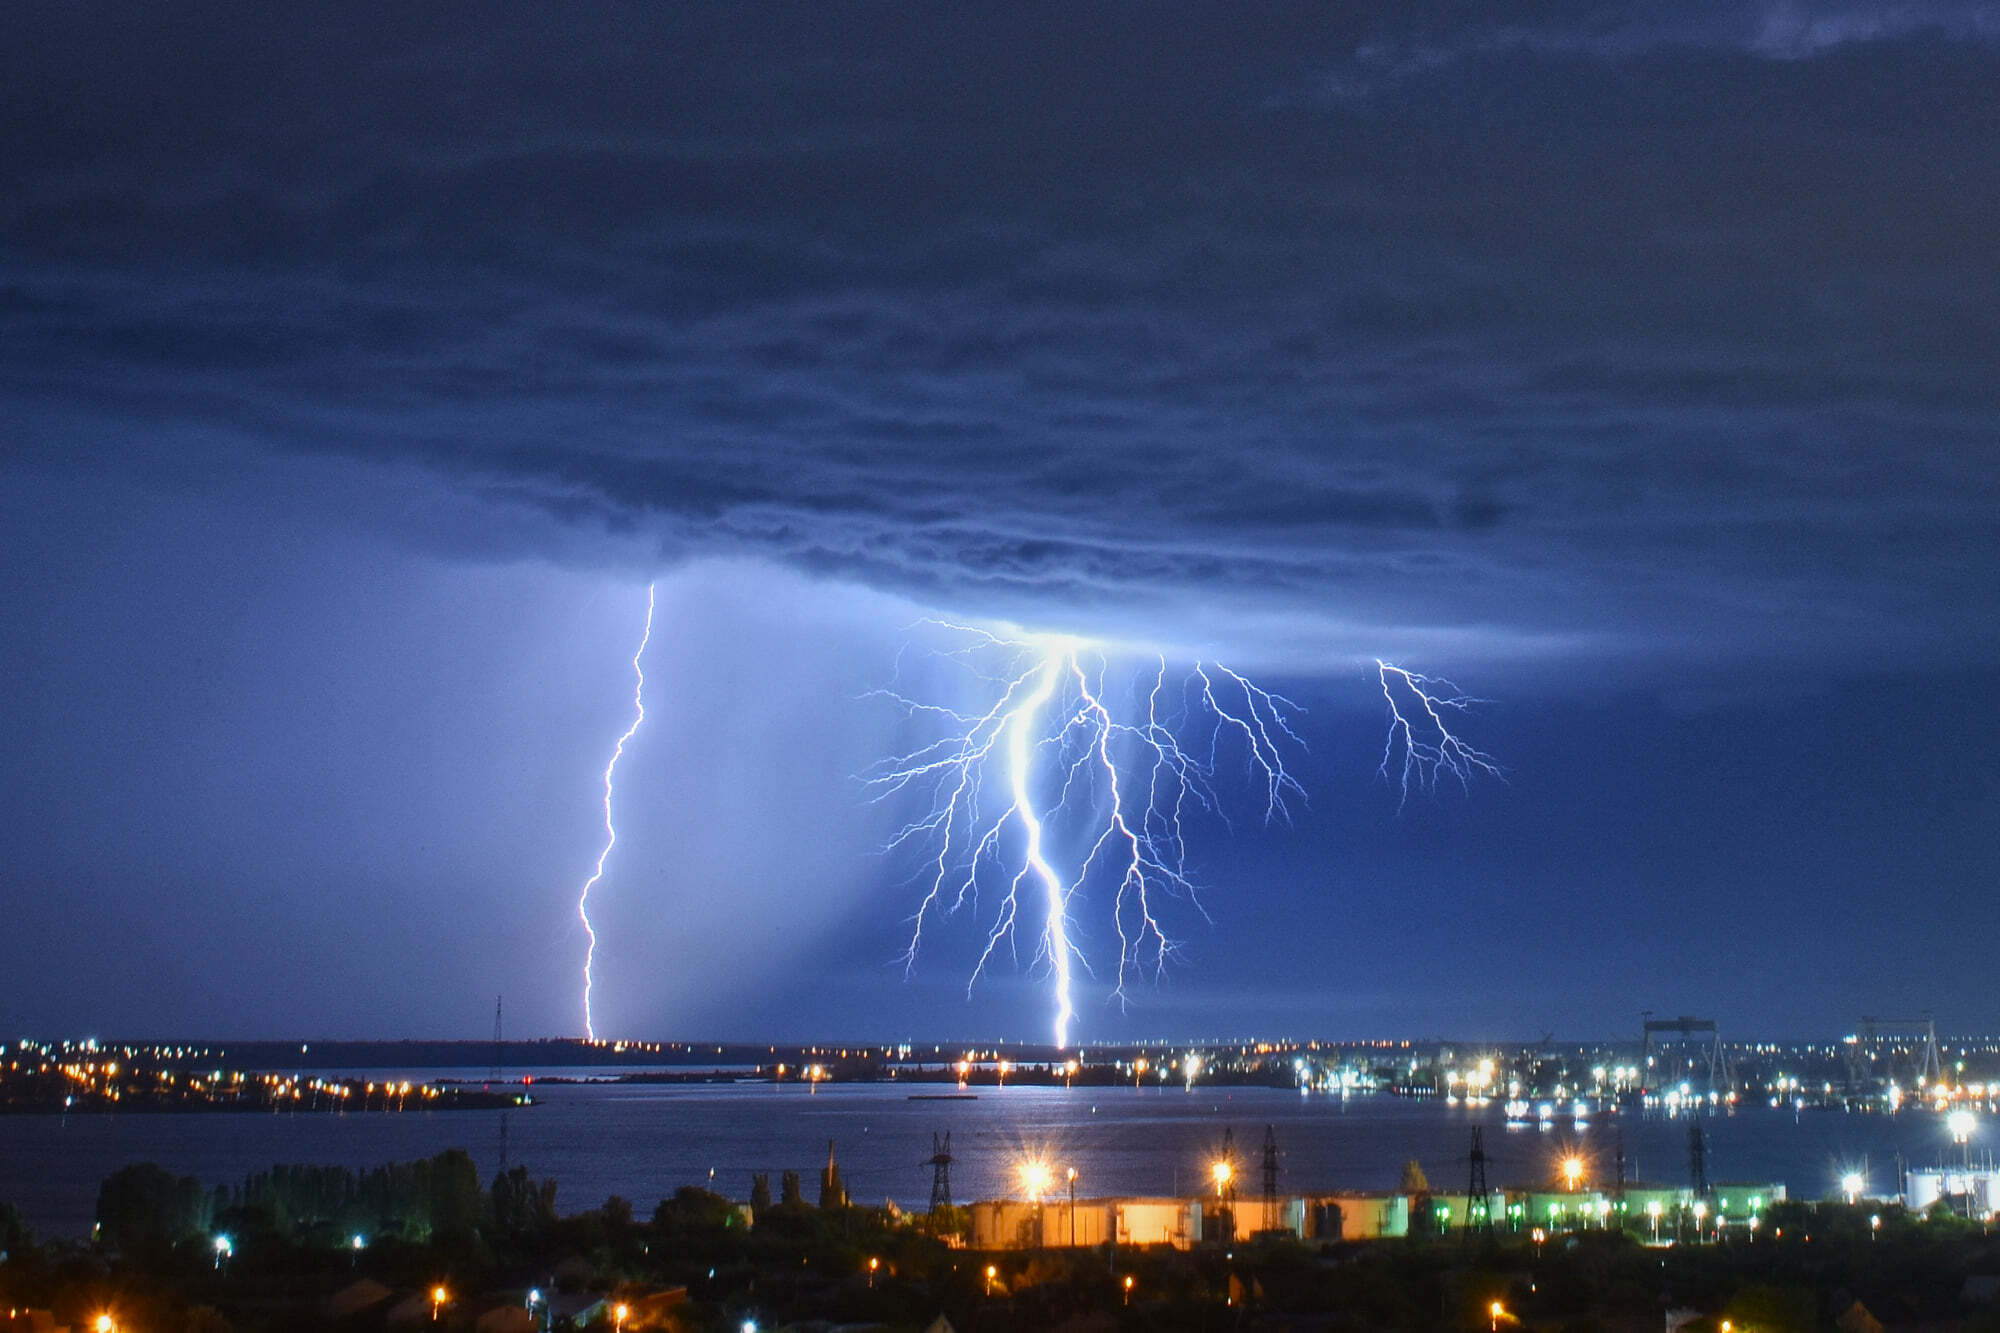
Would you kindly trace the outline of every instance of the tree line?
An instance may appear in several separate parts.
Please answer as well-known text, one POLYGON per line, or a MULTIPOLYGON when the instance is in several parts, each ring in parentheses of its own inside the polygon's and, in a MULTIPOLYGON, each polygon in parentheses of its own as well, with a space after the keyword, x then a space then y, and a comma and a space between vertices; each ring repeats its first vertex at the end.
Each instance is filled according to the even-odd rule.
POLYGON ((415 1242, 524 1238, 555 1224, 556 1181, 532 1179, 523 1167, 502 1173, 484 1190, 473 1162, 465 1151, 453 1148, 430 1158, 356 1171, 343 1166, 279 1165, 210 1190, 193 1176, 178 1176, 155 1163, 128 1164, 101 1182, 96 1208, 97 1236, 103 1242, 128 1253, 170 1247, 207 1234, 243 1232, 346 1244, 358 1236, 365 1245, 389 1238, 415 1242))

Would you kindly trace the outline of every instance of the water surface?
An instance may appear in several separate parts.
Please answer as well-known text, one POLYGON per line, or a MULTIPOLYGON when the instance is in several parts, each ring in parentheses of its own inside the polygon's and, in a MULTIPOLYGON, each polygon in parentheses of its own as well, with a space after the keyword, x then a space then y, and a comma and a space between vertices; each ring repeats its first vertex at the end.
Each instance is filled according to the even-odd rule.
MULTIPOLYGON (((922 1208, 929 1200, 933 1132, 952 1134, 954 1196, 959 1202, 1015 1192, 1016 1164, 1031 1152, 1079 1172, 1078 1194, 1175 1194, 1198 1189, 1231 1130, 1245 1193, 1261 1191, 1261 1149, 1267 1125, 1280 1145, 1280 1191, 1396 1188, 1405 1162, 1416 1159, 1440 1194, 1466 1189, 1470 1129, 1482 1126, 1491 1186, 1548 1182, 1556 1159, 1573 1148, 1591 1161, 1591 1183, 1609 1183, 1621 1135, 1628 1179, 1687 1183, 1687 1121, 1631 1112, 1598 1116, 1585 1127, 1508 1126, 1501 1108, 1373 1096, 1338 1098, 1259 1088, 979 1088, 977 1100, 911 1100, 908 1085, 630 1084, 535 1084, 538 1106, 504 1113, 508 1162, 559 1182, 558 1207, 566 1212, 595 1207, 614 1192, 632 1201, 642 1216, 679 1185, 700 1184, 746 1199, 755 1172, 799 1171, 810 1201, 831 1140, 853 1199, 922 1208)), ((0 1117, 0 1198, 17 1206, 42 1235, 79 1236, 89 1231, 100 1179, 126 1163, 149 1160, 214 1186, 281 1163, 324 1163, 363 1168, 464 1147, 489 1179, 500 1163, 503 1112, 457 1111, 390 1114, 218 1113, 0 1117)), ((1842 1172, 1867 1162, 1872 1190, 1896 1188, 1896 1154, 1917 1165, 1935 1163, 1947 1140, 1941 1119, 1923 1111, 1890 1116, 1758 1107, 1702 1119, 1711 1181, 1784 1182, 1793 1197, 1826 1197, 1842 1172)))

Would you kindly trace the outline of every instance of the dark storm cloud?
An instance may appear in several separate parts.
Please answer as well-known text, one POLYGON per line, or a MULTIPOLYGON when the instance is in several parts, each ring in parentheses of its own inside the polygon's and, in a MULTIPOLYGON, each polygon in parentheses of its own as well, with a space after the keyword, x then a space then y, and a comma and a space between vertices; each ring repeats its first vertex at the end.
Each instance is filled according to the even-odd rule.
POLYGON ((0 381, 39 456, 193 468, 191 432, 222 432, 263 452, 423 470, 488 505, 639 538, 661 557, 759 554, 968 611, 1245 642, 1251 653, 1399 650, 1433 641, 1501 654, 1578 645, 1624 654, 1994 650, 2000 435, 2000 91, 1994 21, 1977 6, 1573 8, 1469 21, 1461 8, 1303 11, 661 6, 285 11, 32 6, 0 59, 0 117, 16 179, 0 203, 0 381))

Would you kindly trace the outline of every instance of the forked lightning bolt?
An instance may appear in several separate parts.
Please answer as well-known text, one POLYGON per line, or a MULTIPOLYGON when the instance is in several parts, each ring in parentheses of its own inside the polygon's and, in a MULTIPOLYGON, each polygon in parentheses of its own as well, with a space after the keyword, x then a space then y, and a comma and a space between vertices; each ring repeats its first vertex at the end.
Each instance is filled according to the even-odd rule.
POLYGON ((1503 778, 1503 772, 1490 756, 1468 745, 1451 730, 1448 715, 1488 701, 1465 695, 1451 681, 1416 673, 1377 659, 1379 678, 1390 716, 1390 728, 1379 771, 1384 780, 1396 782, 1400 790, 1399 811, 1407 801, 1413 784, 1421 790, 1434 790, 1440 776, 1448 776, 1466 788, 1477 773, 1503 778))
POLYGON ((655 608, 656 585, 649 585, 644 629, 631 663, 635 679, 633 720, 617 741, 603 774, 603 810, 606 839, 591 874, 580 889, 577 911, 588 940, 583 967, 583 1012, 586 1037, 595 1040, 592 1006, 594 953, 599 940, 587 910, 591 891, 603 877, 607 860, 617 840, 612 811, 615 770, 629 743, 645 719, 643 656, 650 640, 655 608))
POLYGON ((1283 747, 1304 745, 1287 720, 1299 706, 1219 664, 1198 662, 1177 676, 1162 657, 1120 699, 1106 688, 1107 654, 1079 640, 1041 636, 1007 637, 972 626, 925 622, 952 642, 937 655, 967 671, 995 700, 982 711, 964 711, 916 701, 894 688, 873 692, 896 702, 911 719, 942 724, 944 736, 887 760, 863 776, 878 801, 912 789, 921 794, 921 812, 890 839, 888 846, 927 845, 924 894, 915 916, 904 964, 913 968, 927 922, 976 904, 982 882, 1001 889, 968 987, 975 984, 1002 945, 1013 950, 1023 910, 1038 920, 1032 964, 1045 967, 1054 989, 1054 1043, 1066 1048, 1074 1017, 1073 970, 1089 967, 1077 939, 1075 912, 1088 882, 1115 884, 1109 916, 1120 945, 1113 996, 1123 1001, 1130 980, 1159 971, 1176 948, 1162 917, 1163 897, 1179 897, 1201 911, 1187 859, 1186 823, 1196 811, 1224 820, 1216 784, 1219 764, 1233 757, 1263 791, 1265 821, 1290 820, 1290 804, 1306 795, 1285 766, 1283 747), (988 796, 986 779, 996 764, 1004 775, 1004 798, 988 796), (1057 871, 1052 843, 1072 848, 1073 869, 1057 871))

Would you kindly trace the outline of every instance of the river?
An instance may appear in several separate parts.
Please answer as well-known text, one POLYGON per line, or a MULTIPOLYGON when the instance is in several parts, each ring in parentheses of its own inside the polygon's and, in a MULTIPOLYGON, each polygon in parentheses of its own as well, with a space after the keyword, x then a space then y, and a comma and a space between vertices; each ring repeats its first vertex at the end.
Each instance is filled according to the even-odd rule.
MULTIPOLYGON (((1258 1088, 980 1088, 974 1100, 911 1100, 908 1085, 536 1083, 536 1106, 505 1112, 107 1114, 0 1116, 0 1198, 21 1210, 40 1235, 82 1237, 89 1229, 101 1178, 128 1162, 151 1161, 214 1186, 281 1163, 341 1164, 358 1169, 464 1147, 489 1179, 500 1163, 504 1119, 507 1162, 559 1181, 558 1207, 564 1213, 594 1207, 614 1192, 632 1201, 641 1216, 680 1185, 708 1185, 736 1199, 748 1198, 754 1172, 799 1171, 810 1201, 831 1139, 853 1200, 923 1208, 930 1198, 932 1134, 952 1134, 952 1188, 956 1202, 1011 1193, 1017 1164, 1029 1153, 1078 1172, 1078 1196, 1193 1193, 1231 1130, 1244 1193, 1261 1191, 1262 1143, 1268 1125, 1280 1147, 1280 1192, 1396 1188, 1405 1161, 1417 1160, 1440 1195, 1465 1191, 1471 1128, 1482 1126, 1491 1187, 1548 1182, 1567 1151, 1585 1156, 1590 1184, 1609 1184, 1621 1138, 1628 1179, 1687 1183, 1687 1121, 1653 1113, 1600 1114, 1586 1126, 1508 1125, 1501 1108, 1367 1095, 1343 1098, 1258 1088)), ((1829 1197, 1843 1172, 1867 1166, 1871 1191, 1894 1192, 1897 1154, 1916 1166, 1935 1163, 1947 1144, 1942 1118, 1923 1112, 1885 1115, 1754 1107, 1703 1117, 1711 1181, 1783 1182, 1793 1198, 1829 1197)))

